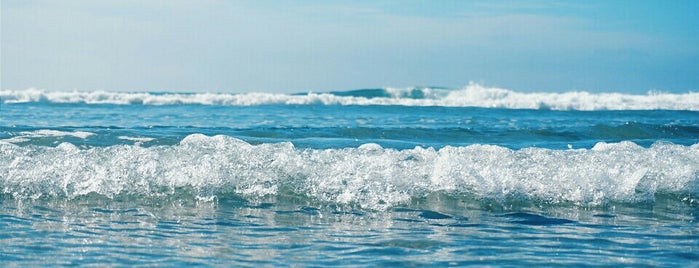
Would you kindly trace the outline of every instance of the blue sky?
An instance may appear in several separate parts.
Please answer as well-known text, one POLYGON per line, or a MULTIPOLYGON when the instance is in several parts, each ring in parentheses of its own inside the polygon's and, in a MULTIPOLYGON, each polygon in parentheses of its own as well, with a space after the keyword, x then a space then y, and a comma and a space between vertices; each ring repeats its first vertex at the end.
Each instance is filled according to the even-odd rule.
POLYGON ((652 90, 671 92, 699 91, 699 1, 336 1, 255 1, 181 0, 159 1, 115 0, 1 0, 1 67, 0 88, 7 89, 41 88, 51 90, 115 90, 128 91, 295 92, 345 90, 363 88, 421 86, 462 87, 470 82, 528 92, 537 91, 557 92, 575 90, 642 93, 652 90))

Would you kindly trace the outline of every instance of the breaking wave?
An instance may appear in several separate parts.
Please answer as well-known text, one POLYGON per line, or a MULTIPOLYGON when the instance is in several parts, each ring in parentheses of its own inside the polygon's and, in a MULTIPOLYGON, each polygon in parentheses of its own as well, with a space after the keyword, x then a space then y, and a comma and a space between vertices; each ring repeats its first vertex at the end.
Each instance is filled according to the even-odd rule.
POLYGON ((328 149, 300 149, 287 142, 255 145, 227 136, 208 136, 193 133, 174 145, 146 147, 135 145, 116 145, 105 147, 79 147, 70 143, 63 143, 55 147, 31 145, 25 147, 0 141, 0 196, 18 199, 57 198, 69 199, 95 194, 111 198, 118 196, 139 196, 145 198, 181 195, 212 201, 218 196, 234 194, 253 198, 279 194, 282 190, 322 202, 352 205, 370 209, 383 210, 435 192, 484 200, 530 200, 547 203, 571 203, 579 205, 601 205, 617 202, 627 203, 652 202, 659 196, 669 196, 694 203, 699 192, 699 144, 687 146, 659 142, 646 149, 631 142, 599 143, 590 149, 560 150, 529 148, 514 150, 492 145, 450 146, 439 149, 417 147, 405 150, 387 149, 375 144, 366 144, 356 148, 328 149))
POLYGON ((135 93, 98 91, 90 92, 58 92, 35 89, 19 90, 0 90, 0 102, 5 103, 25 103, 36 102, 102 104, 133 105, 179 105, 183 104, 247 106, 252 105, 385 105, 418 106, 473 107, 520 109, 587 110, 678 110, 699 111, 699 93, 689 93, 679 94, 650 92, 644 95, 638 95, 618 93, 591 93, 583 91, 577 91, 561 93, 526 93, 498 88, 486 87, 476 84, 471 84, 461 89, 427 88, 423 87, 403 88, 368 89, 322 93, 286 94, 264 93, 244 93, 238 94, 210 93, 135 93))

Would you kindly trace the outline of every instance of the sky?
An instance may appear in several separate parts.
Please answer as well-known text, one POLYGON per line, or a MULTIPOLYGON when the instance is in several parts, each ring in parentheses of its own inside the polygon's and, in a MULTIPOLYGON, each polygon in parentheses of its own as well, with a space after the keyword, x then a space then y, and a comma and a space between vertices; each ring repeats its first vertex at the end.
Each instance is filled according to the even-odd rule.
POLYGON ((471 1, 459 0, 421 1, 416 0, 394 1, 318 1, 128 0, 0 0, 0 89, 19 90, 32 87, 49 90, 79 90, 197 92, 316 92, 388 87, 431 86, 458 88, 474 83, 525 92, 556 92, 571 91, 645 93, 649 91, 678 92, 699 91, 699 0, 652 1, 471 1))

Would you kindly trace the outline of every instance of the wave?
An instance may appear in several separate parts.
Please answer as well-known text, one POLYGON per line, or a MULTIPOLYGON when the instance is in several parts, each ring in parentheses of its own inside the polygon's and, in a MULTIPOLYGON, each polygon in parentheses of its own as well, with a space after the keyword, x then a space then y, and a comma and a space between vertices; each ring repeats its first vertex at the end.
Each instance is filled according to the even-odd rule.
POLYGON ((385 105, 418 106, 471 107, 519 109, 586 110, 678 110, 699 111, 699 93, 691 93, 678 94, 653 92, 643 95, 616 93, 591 93, 583 91, 577 91, 561 93, 525 93, 498 88, 486 87, 476 84, 470 84, 460 89, 430 88, 425 87, 368 89, 321 93, 287 94, 265 93, 247 93, 237 94, 215 93, 142 93, 112 92, 99 91, 89 92, 58 92, 35 89, 19 90, 0 90, 0 99, 4 104, 37 102, 134 105, 179 105, 183 104, 248 106, 253 105, 385 105))
POLYGON ((106 147, 78 147, 70 143, 63 143, 55 147, 30 145, 24 146, 0 142, 0 183, 1 195, 15 199, 60 198, 72 199, 94 194, 111 198, 124 195, 152 198, 183 195, 205 200, 214 200, 218 196, 233 194, 253 198, 279 194, 288 191, 317 201, 358 206, 369 209, 382 210, 436 193, 486 200, 529 200, 548 203, 569 203, 592 206, 618 202, 626 203, 653 202, 657 196, 670 196, 694 202, 699 192, 699 144, 688 146, 657 142, 647 149, 630 142, 599 143, 590 149, 560 150, 529 148, 514 150, 492 145, 450 146, 439 149, 417 147, 405 150, 387 149, 375 144, 366 144, 356 148, 330 149, 297 149, 289 142, 254 145, 228 136, 208 136, 193 133, 174 145, 146 147, 135 145, 117 145, 106 147))

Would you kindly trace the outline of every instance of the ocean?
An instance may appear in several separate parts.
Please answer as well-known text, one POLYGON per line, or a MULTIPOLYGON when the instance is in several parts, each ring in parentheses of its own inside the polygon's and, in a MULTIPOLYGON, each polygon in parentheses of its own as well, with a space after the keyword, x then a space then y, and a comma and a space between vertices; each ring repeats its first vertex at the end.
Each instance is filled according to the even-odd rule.
POLYGON ((559 93, 529 93, 472 84, 456 89, 430 87, 386 88, 291 94, 253 93, 199 93, 14 90, 0 90, 0 266, 9 266, 333 266, 375 267, 380 266, 640 266, 699 267, 699 93, 594 93, 578 91, 559 93))

